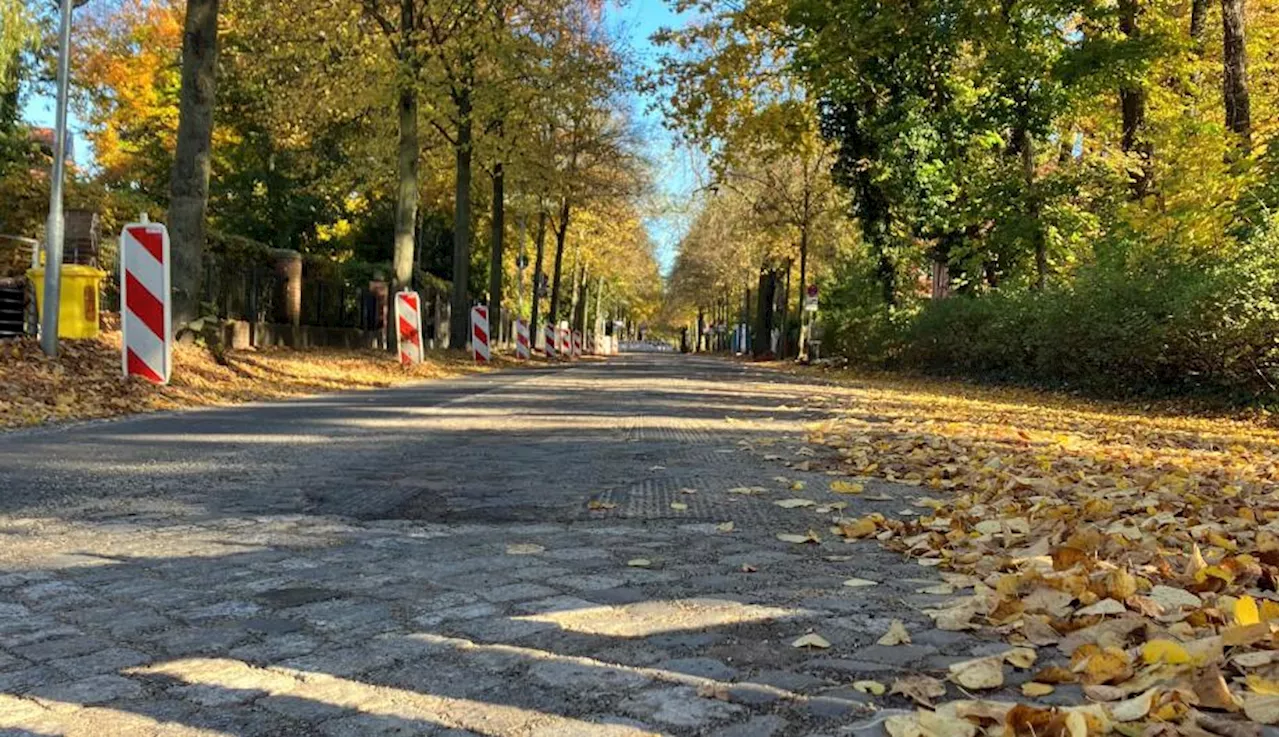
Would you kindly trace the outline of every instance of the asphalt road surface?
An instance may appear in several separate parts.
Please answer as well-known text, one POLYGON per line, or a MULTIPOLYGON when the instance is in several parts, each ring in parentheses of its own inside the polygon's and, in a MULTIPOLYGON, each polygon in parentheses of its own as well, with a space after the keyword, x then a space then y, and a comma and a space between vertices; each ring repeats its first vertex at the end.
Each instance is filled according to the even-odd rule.
MULTIPOLYGON (((780 737, 873 733, 887 708, 908 704, 856 691, 851 682, 942 670, 951 662, 1001 649, 967 634, 934 630, 920 609, 939 600, 917 590, 936 582, 931 572, 869 543, 787 544, 774 534, 826 527, 821 515, 772 504, 787 495, 780 473, 824 494, 827 477, 790 468, 809 456, 802 430, 841 402, 841 389, 719 360, 673 355, 632 355, 560 369, 508 372, 392 389, 0 434, 0 735, 484 735, 633 737, 650 734, 780 737), (913 644, 890 647, 874 644, 895 617, 907 621, 913 644), (826 649, 792 647, 793 640, 814 631, 831 643, 826 649), (882 582, 866 589, 841 586, 854 575, 882 582), (767 493, 730 493, 754 485, 767 493)), ((884 483, 856 511, 900 511, 915 490, 884 483)))

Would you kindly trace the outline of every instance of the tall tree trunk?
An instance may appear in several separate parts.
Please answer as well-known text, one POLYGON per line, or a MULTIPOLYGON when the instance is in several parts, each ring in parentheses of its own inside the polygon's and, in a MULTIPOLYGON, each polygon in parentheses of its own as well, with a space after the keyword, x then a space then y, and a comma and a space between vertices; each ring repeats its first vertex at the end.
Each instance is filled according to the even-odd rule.
POLYGON ((1247 57, 1245 43, 1244 0, 1222 0, 1223 32, 1223 82, 1225 115, 1227 128, 1236 134, 1241 152, 1247 155, 1251 149, 1251 124, 1250 101, 1247 83, 1247 57))
MULTIPOLYGON (((807 282, 807 258, 809 234, 809 194, 806 190, 804 198, 804 222, 800 230, 800 265, 797 295, 797 318, 803 326, 807 282)), ((802 348, 797 344, 797 355, 802 348)))
POLYGON ((492 180, 492 200, 490 264, 488 306, 491 325, 501 325, 501 306, 503 275, 504 225, 504 215, 503 164, 499 162, 495 164, 492 180))
MULTIPOLYGON (((417 220, 419 139, 418 134, 418 102, 416 88, 410 80, 400 90, 398 103, 399 119, 398 163, 398 180, 395 209, 392 294, 411 286, 414 261, 415 229, 417 220)), ((387 346, 390 351, 396 351, 396 319, 387 319, 387 346)), ((413 2, 404 2, 405 14, 411 24, 413 2)))
POLYGON ((603 286, 604 280, 602 275, 597 278, 597 285, 595 305, 595 314, 593 324, 593 331, 597 340, 603 337, 605 333, 603 319, 603 286))
POLYGON ((1035 174, 1035 145, 1031 135, 1025 127, 1017 132, 1019 138, 1018 145, 1021 160, 1024 185, 1027 191, 1028 214, 1032 224, 1032 243, 1036 269, 1036 288, 1043 290, 1047 284, 1048 268, 1045 233, 1041 219, 1041 207, 1039 195, 1036 189, 1035 174))
MULTIPOLYGON (((1146 95, 1140 84, 1128 82, 1120 88, 1120 99, 1122 115, 1122 130, 1121 147, 1123 151, 1138 156, 1138 167, 1130 172, 1131 193, 1132 199, 1139 199, 1149 192, 1152 177, 1150 144, 1144 140, 1146 95)), ((1137 41, 1140 36, 1139 19, 1140 15, 1139 0, 1119 0, 1120 31, 1131 41, 1137 41)))
POLYGON ((553 326, 557 325, 564 249, 571 210, 568 198, 562 198, 560 217, 556 229, 556 247, 554 259, 551 295, 548 314, 548 319, 553 326))
POLYGON ((757 292, 757 313, 755 317, 755 334, 752 343, 752 352, 755 358, 760 359, 767 358, 771 351, 771 336, 773 325, 773 311, 775 299, 776 281, 776 275, 774 271, 762 268, 759 274, 757 292))
POLYGON ((174 165, 172 170, 168 224, 171 240, 172 323, 175 331, 199 317, 203 272, 203 258, 211 156, 211 140, 216 89, 216 73, 218 49, 217 26, 219 0, 188 0, 184 24, 179 117, 174 165))
POLYGON ((575 292, 575 308, 572 317, 573 329, 585 337, 585 323, 589 293, 587 273, 586 267, 583 265, 578 268, 577 288, 575 292))
POLYGON ((450 337, 450 349, 465 350, 470 338, 470 308, 468 292, 469 279, 472 153, 472 112, 470 89, 464 87, 460 92, 457 99, 458 120, 455 149, 455 204, 450 337))
POLYGON ((1192 0, 1189 33, 1191 39, 1198 51, 1203 41, 1209 4, 1209 0, 1192 0))
POLYGON ((536 237, 536 250, 533 281, 530 326, 530 335, 531 347, 536 345, 539 334, 539 309, 541 298, 539 291, 539 282, 543 271, 547 215, 546 210, 540 204, 536 237))

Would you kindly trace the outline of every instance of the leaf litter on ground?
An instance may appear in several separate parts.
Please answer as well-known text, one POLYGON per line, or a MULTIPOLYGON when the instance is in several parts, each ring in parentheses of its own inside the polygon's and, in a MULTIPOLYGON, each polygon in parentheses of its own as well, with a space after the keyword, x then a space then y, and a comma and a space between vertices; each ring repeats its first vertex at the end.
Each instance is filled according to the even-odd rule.
MULTIPOLYGON (((813 463, 860 482, 833 480, 832 493, 857 494, 868 476, 914 487, 912 508, 898 520, 875 513, 835 520, 830 532, 847 540, 872 539, 957 579, 921 591, 940 594, 973 590, 927 612, 939 629, 991 631, 1018 646, 1008 653, 953 664, 949 678, 969 690, 1001 687, 1006 666, 1032 668, 1039 647, 1070 663, 1043 667, 1021 689, 1032 698, 1051 694, 1058 683, 1079 683, 1096 703, 1057 707, 957 700, 928 711, 946 687, 924 675, 897 680, 891 689, 926 708, 899 719, 890 733, 927 737, 982 731, 990 737, 1088 737, 1116 731, 1127 737, 1253 737, 1257 724, 1276 724, 1278 627, 1277 440, 1275 429, 1250 420, 1156 415, 1036 394, 966 388, 951 396, 891 383, 854 391, 854 412, 810 427, 809 441, 832 452, 813 463)), ((801 543, 805 536, 779 534, 780 539, 801 543)))

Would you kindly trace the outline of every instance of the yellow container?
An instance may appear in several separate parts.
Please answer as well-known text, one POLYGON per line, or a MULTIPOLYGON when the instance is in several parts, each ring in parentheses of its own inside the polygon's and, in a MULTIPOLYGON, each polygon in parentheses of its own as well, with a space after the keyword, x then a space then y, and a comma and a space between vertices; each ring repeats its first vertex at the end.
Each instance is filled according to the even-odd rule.
MULTIPOLYGON (((61 281, 58 330, 59 338, 93 338, 99 334, 99 299, 101 282, 107 275, 105 271, 89 266, 74 264, 63 264, 61 272, 61 281)), ((38 311, 44 309, 44 281, 45 269, 41 267, 28 270, 27 274, 35 288, 38 311)))

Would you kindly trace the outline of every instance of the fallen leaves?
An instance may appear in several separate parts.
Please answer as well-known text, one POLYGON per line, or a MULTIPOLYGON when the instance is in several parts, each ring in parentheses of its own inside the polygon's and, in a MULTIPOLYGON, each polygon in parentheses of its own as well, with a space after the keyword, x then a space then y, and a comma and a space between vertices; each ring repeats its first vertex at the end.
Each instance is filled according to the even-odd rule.
POLYGON ((859 494, 863 492, 864 488, 863 484, 851 482, 843 480, 835 480, 829 483, 830 491, 837 494, 859 494))
POLYGON ((794 648, 805 648, 826 649, 831 647, 831 643, 821 636, 815 633, 811 633, 802 636, 793 641, 790 645, 794 648))
POLYGON ((846 580, 841 585, 852 588, 857 588, 880 585, 879 583, 872 580, 854 577, 846 580))
POLYGON ((646 568, 652 566, 650 559, 638 558, 627 560, 626 565, 630 567, 646 568))
POLYGON ((545 547, 541 545, 529 543, 518 543, 514 544, 509 544, 506 548, 507 555, 536 555, 545 551, 545 547))
POLYGON ((882 683, 872 680, 861 680, 852 682, 851 686, 854 690, 876 696, 881 696, 885 694, 886 690, 886 686, 882 683))
POLYGON ((595 499, 593 499, 588 501, 587 506, 588 509, 594 511, 602 511, 614 509, 617 507, 617 503, 595 499))
POLYGON ((725 521, 727 522, 718 523, 716 526, 717 531, 723 533, 728 533, 734 531, 735 527, 735 523, 732 521, 725 521))
POLYGON ((677 511, 687 511, 689 507, 688 508, 688 504, 680 502, 673 502, 669 505, 671 509, 677 511))
POLYGON ((805 534, 783 533, 778 533, 774 536, 781 541, 796 544, 821 543, 821 538, 814 530, 808 530, 805 534))
POLYGON ((774 504, 785 509, 792 509, 802 507, 808 507, 816 505, 816 501, 802 498, 791 498, 774 501, 774 504))
POLYGON ((886 633, 877 640, 877 645, 889 646, 893 646, 911 643, 911 637, 905 626, 901 620, 895 619, 891 623, 886 633))
POLYGON ((952 664, 948 667, 949 677, 952 681, 967 689, 974 690, 994 689, 1002 686, 1004 681, 1003 670, 1003 656, 988 656, 952 664))
POLYGON ((933 707, 933 700, 946 695, 946 685, 941 681, 926 675, 911 675, 897 679, 891 684, 890 693, 902 695, 923 706, 928 707, 933 707))
MULTIPOLYGON (((913 737, 983 728, 987 737, 1094 737, 1124 723, 1124 737, 1243 737, 1244 719, 1274 724, 1280 617, 1276 486, 1280 471, 1275 429, 1232 420, 1153 416, 1037 396, 1033 402, 1006 401, 999 392, 958 390, 954 394, 916 393, 909 384, 889 390, 859 388, 851 394, 875 412, 857 411, 811 426, 809 441, 834 450, 832 473, 858 479, 830 481, 833 494, 860 494, 865 478, 881 478, 919 489, 909 508, 889 517, 861 508, 865 493, 849 506, 859 513, 833 518, 831 532, 847 540, 874 539, 945 575, 966 577, 915 590, 942 597, 973 589, 924 611, 942 631, 982 630, 1020 646, 1000 656, 986 656, 950 665, 947 678, 968 691, 1000 688, 1004 667, 1033 668, 1037 648, 1055 647, 1070 663, 1052 662, 1020 687, 1028 698, 1049 695, 1061 683, 1075 683, 1100 704, 1072 709, 1007 709, 996 716, 959 714, 970 726, 954 725, 955 711, 901 719, 893 729, 913 737)), ((898 692, 926 707, 943 694, 925 695, 905 683, 898 692)), ((881 642, 900 643, 900 635, 885 633, 881 642)))
POLYGON ((2 341, 0 349, 0 428, 12 428, 52 422, 98 418, 147 412, 288 398, 335 391, 387 387, 410 382, 463 375, 513 365, 496 354, 493 365, 477 366, 462 352, 428 351, 422 363, 409 368, 401 367, 395 355, 380 350, 263 348, 250 351, 227 351, 227 365, 220 365, 205 347, 184 344, 174 345, 171 384, 159 387, 138 379, 124 380, 121 375, 120 332, 110 330, 93 339, 61 341, 57 358, 46 357, 32 337, 2 341))

